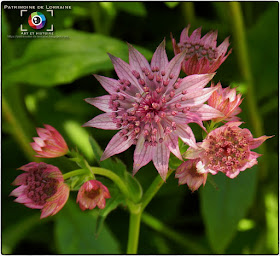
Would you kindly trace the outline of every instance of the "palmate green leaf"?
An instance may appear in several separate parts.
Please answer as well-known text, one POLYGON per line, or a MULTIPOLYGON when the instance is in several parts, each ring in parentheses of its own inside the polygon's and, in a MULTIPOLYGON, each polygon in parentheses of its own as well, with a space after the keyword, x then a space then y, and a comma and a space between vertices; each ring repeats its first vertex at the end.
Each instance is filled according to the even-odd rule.
MULTIPOLYGON (((109 37, 103 35, 71 30, 63 30, 65 31, 56 32, 55 36, 64 36, 64 39, 37 39, 32 41, 28 46, 24 54, 21 58, 14 61, 8 66, 4 68, 3 73, 6 75, 2 78, 9 82, 19 82, 39 86, 53 86, 61 84, 69 83, 82 76, 105 70, 111 70, 113 67, 107 53, 109 53, 128 61, 128 48, 125 42, 109 37)), ((152 56, 151 52, 142 48, 137 47, 148 60, 152 56)))
POLYGON ((55 241, 57 241, 57 245, 59 253, 64 254, 120 254, 119 245, 116 239, 106 226, 103 227, 98 237, 95 236, 95 229, 97 218, 97 214, 96 210, 88 211, 84 211, 80 210, 79 206, 69 199, 67 203, 61 211, 56 215, 55 230, 55 241))
POLYGON ((217 185, 218 189, 216 190, 208 181, 205 186, 201 191, 200 195, 201 199, 201 206, 202 214, 206 228, 207 236, 211 246, 214 252, 219 254, 223 253, 233 238, 236 232, 239 221, 246 216, 246 214, 254 199, 257 179, 257 166, 254 167, 245 171, 240 173, 235 179, 229 179, 226 175, 219 173, 213 177, 214 181, 217 185))

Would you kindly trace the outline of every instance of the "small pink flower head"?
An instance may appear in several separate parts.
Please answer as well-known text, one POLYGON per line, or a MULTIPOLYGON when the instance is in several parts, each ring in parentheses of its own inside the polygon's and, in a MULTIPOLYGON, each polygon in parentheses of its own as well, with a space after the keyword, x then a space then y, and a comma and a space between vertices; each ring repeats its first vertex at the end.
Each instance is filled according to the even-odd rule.
POLYGON ((175 175, 175 177, 179 179, 179 185, 186 184, 187 184, 190 189, 194 192, 196 190, 203 184, 203 186, 205 185, 207 178, 207 173, 203 171, 205 170, 200 170, 201 164, 201 162, 197 159, 192 159, 182 163, 177 169, 175 175))
POLYGON ((58 168, 52 165, 47 164, 43 162, 39 163, 32 162, 19 168, 25 172, 17 177, 12 184, 20 187, 13 190, 9 196, 16 196, 15 202, 21 203, 30 208, 37 209, 41 209, 42 213, 40 218, 43 218, 54 215, 63 207, 67 200, 69 196, 70 189, 67 185, 63 183, 64 181, 62 174, 58 168))
POLYGON ((77 198, 77 202, 83 211, 87 209, 94 209, 97 205, 100 209, 104 209, 106 204, 106 198, 110 198, 110 194, 108 188, 105 186, 100 182, 96 180, 89 180, 83 184, 79 190, 77 198))
POLYGON ((228 56, 232 50, 229 51, 227 55, 226 54, 227 50, 229 46, 229 37, 224 40, 224 42, 217 47, 217 36, 218 32, 216 30, 215 32, 211 31, 209 32, 201 38, 201 28, 195 29, 191 35, 192 36, 188 36, 190 25, 181 32, 180 42, 176 45, 176 40, 171 36, 173 46, 175 55, 176 55, 185 50, 187 51, 184 62, 182 64, 182 69, 187 75, 196 74, 202 74, 211 73, 215 72, 228 56))
POLYGON ((202 166, 206 172, 210 172, 212 174, 217 174, 219 171, 224 173, 231 178, 235 178, 240 172, 257 164, 257 158, 261 155, 250 150, 256 148, 262 144, 267 139, 272 136, 262 136, 258 138, 254 138, 249 130, 239 128, 242 122, 228 122, 228 123, 210 132, 202 143, 198 143, 198 148, 189 148, 185 154, 185 158, 192 159, 200 158, 202 166))
MULTIPOLYGON (((238 106, 242 103, 241 94, 236 95, 236 88, 232 89, 229 87, 223 89, 220 83, 217 84, 218 90, 214 91, 208 100, 208 105, 218 110, 224 114, 224 117, 222 117, 214 119, 214 121, 223 121, 221 120, 230 121, 237 121, 241 118, 235 117, 243 110, 238 106)), ((212 88, 215 85, 211 84, 212 88)))
POLYGON ((169 63, 165 49, 165 42, 163 41, 156 50, 153 56, 150 65, 141 53, 129 45, 129 64, 118 58, 110 55, 112 61, 119 80, 109 78, 101 76, 95 75, 96 78, 110 95, 86 99, 87 102, 97 107, 106 113, 100 115, 95 117, 83 125, 86 126, 111 130, 120 130, 111 140, 107 146, 101 158, 102 161, 113 155, 123 152, 132 145, 136 145, 134 153, 134 161, 133 172, 134 174, 143 166, 152 161, 160 175, 165 180, 167 175, 170 152, 180 159, 182 159, 178 145, 178 138, 180 137, 187 144, 195 147, 195 137, 188 123, 196 123, 203 127, 202 121, 209 120, 222 116, 222 113, 206 104, 204 104, 217 88, 204 88, 215 74, 194 75, 186 77, 182 79, 178 79, 181 68, 181 64, 184 58, 184 52, 176 55, 169 63))
POLYGON ((68 151, 68 147, 65 141, 61 135, 55 128, 51 126, 46 124, 47 125, 44 125, 46 129, 42 128, 36 128, 39 137, 35 137, 33 138, 35 142, 30 143, 32 147, 37 154, 36 157, 47 158, 52 158, 59 157, 65 155, 68 151))

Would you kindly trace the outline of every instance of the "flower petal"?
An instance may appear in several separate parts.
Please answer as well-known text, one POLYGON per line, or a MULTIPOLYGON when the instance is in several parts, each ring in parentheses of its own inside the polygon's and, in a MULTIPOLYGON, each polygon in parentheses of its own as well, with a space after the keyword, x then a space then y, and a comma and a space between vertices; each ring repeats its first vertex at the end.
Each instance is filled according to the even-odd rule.
POLYGON ((116 72, 119 78, 122 79, 128 80, 131 82, 132 86, 134 86, 138 89, 140 94, 141 94, 144 92, 142 88, 139 84, 136 78, 133 76, 132 71, 133 71, 129 64, 128 64, 121 59, 114 56, 110 54, 108 54, 114 66, 116 72))
POLYGON ((108 93, 112 94, 116 93, 117 88, 118 90, 119 85, 119 81, 114 79, 98 75, 94 75, 95 78, 99 81, 102 86, 108 93))
POLYGON ((140 74, 143 73, 142 68, 147 68, 150 72, 150 66, 148 62, 145 57, 130 44, 128 42, 129 52, 129 63, 132 69, 134 69, 140 73, 140 74))
POLYGON ((255 138, 249 142, 250 149, 254 149, 258 147, 266 140, 275 136, 262 136, 258 138, 255 138))
POLYGON ((93 105, 101 110, 105 112, 111 112, 112 110, 109 106, 110 101, 111 97, 110 95, 105 95, 103 96, 102 96, 94 98, 86 98, 85 101, 90 104, 93 105))
POLYGON ((181 69, 181 65, 185 57, 185 51, 176 55, 168 64, 165 69, 166 74, 165 76, 170 78, 169 83, 167 87, 166 93, 172 88, 179 75, 181 69))
POLYGON ((155 150, 153 157, 153 162, 157 170, 164 181, 166 180, 166 178, 168 171, 168 165, 170 153, 169 149, 168 149, 164 143, 158 143, 155 150))
MULTIPOLYGON (((214 88, 209 87, 211 88, 207 88, 199 90, 193 90, 185 95, 184 96, 185 100, 181 102, 181 106, 184 107, 189 107, 202 104, 206 102, 213 92, 218 88, 214 87, 214 88)), ((178 98, 177 96, 175 100, 175 98, 170 101, 169 103, 172 103, 179 99, 178 98)))
POLYGON ((197 148, 195 137, 190 127, 186 124, 185 125, 181 124, 182 125, 177 125, 176 132, 177 135, 182 139, 184 143, 188 144, 190 147, 197 148))
POLYGON ((116 130, 118 129, 116 123, 115 124, 112 120, 112 113, 103 113, 105 114, 101 114, 95 117, 83 125, 83 127, 91 127, 108 130, 116 130))
POLYGON ((133 175, 135 175, 139 169, 147 164, 152 160, 154 152, 155 147, 148 145, 144 145, 145 141, 144 135, 142 134, 141 134, 137 142, 135 151, 134 152, 134 158, 133 171, 133 175))
POLYGON ((151 63, 151 67, 160 67, 161 70, 165 70, 165 69, 168 64, 168 60, 165 48, 165 40, 163 40, 159 46, 157 48, 152 58, 151 63))
POLYGON ((183 161, 183 159, 180 152, 178 142, 178 135, 177 137, 174 133, 170 133, 172 134, 167 135, 168 140, 167 140, 166 144, 170 151, 179 159, 183 161))
POLYGON ((132 137, 128 135, 126 140, 125 137, 120 134, 122 134, 121 132, 123 131, 120 131, 112 137, 112 138, 108 144, 100 160, 102 161, 114 155, 122 152, 129 148, 133 143, 133 141, 132 137))
POLYGON ((176 90, 176 94, 179 93, 180 93, 185 90, 197 90, 205 87, 210 81, 213 77, 214 77, 215 73, 210 73, 212 74, 202 74, 190 75, 186 77, 181 80, 180 87, 176 90))
POLYGON ((206 104, 202 104, 202 105, 195 106, 190 108, 190 112, 194 112, 196 114, 200 117, 202 121, 211 120, 211 119, 224 116, 221 112, 206 104))
POLYGON ((18 176, 16 178, 13 182, 12 185, 17 186, 22 185, 26 185, 26 179, 28 176, 28 174, 27 173, 23 173, 18 176))
MULTIPOLYGON (((25 193, 25 190, 27 186, 23 185, 20 186, 16 188, 11 192, 9 196, 13 196, 18 197, 25 193)), ((14 183, 16 181, 15 179, 14 183)), ((15 184, 13 185, 18 185, 16 184, 15 184)))

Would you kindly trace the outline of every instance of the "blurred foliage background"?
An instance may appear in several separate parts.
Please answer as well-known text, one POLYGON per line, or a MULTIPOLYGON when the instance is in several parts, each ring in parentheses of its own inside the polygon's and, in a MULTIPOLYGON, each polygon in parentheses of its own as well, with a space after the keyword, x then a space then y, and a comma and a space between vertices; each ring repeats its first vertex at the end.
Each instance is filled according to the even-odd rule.
MULTIPOLYGON (((278 254, 278 248, 278 123, 278 73, 279 69, 278 34, 278 24, 279 2, 241 2, 233 7, 230 2, 42 2, 24 2, 24 5, 70 5, 72 10, 56 10, 53 18, 43 9, 48 24, 54 24, 54 35, 69 37, 65 39, 36 39, 24 38, 10 39, 7 35, 21 35, 20 24, 28 25, 26 15, 24 21, 19 15, 19 10, 4 9, 4 5, 23 5, 22 2, 2 2, 2 191, 2 254, 123 254, 126 250, 128 223, 128 212, 121 206, 109 214, 99 235, 94 234, 98 210, 82 212, 75 203, 76 192, 71 192, 70 200, 56 216, 41 220, 39 210, 33 210, 15 202, 8 195, 15 188, 10 184, 21 172, 16 169, 29 162, 41 160, 33 157, 34 153, 29 145, 36 133, 35 127, 41 127, 45 124, 50 124, 60 131, 70 147, 76 145, 91 164, 96 163, 88 138, 93 135, 103 150, 115 132, 81 127, 85 122, 102 112, 84 102, 85 98, 105 95, 105 91, 92 75, 94 73, 117 78, 107 52, 128 61, 127 42, 131 43, 150 60, 153 52, 162 40, 166 37, 169 60, 174 57, 169 32, 178 40, 182 29, 191 23, 191 30, 201 26, 203 35, 210 30, 218 29, 218 45, 229 35, 233 52, 217 71, 214 82, 221 81, 223 86, 236 86, 243 94, 242 112, 240 116, 256 138, 262 135, 276 135, 267 141, 261 153, 266 152, 259 160, 259 165, 247 170, 232 180, 222 175, 212 176, 217 188, 208 180, 206 186, 193 194, 186 186, 179 186, 173 175, 169 178, 143 214, 138 254, 278 254), (240 43, 243 34, 245 41, 240 43)), ((145 190, 158 174, 150 162, 135 175, 145 190)), ((62 172, 73 170, 74 166, 64 157, 45 161, 59 167, 62 172)), ((132 171, 133 147, 118 156, 125 164, 128 171, 132 171)), ((201 134, 201 130, 195 125, 196 134, 201 134)))

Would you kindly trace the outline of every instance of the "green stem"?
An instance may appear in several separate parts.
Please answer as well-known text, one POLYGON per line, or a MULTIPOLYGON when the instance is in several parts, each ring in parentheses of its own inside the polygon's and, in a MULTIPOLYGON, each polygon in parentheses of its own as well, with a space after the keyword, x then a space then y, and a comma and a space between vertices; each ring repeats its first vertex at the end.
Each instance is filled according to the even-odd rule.
MULTIPOLYGON (((140 224, 141 216, 144 210, 149 203, 161 187, 165 182, 166 181, 163 181, 160 175, 158 175, 150 186, 145 193, 140 203, 138 204, 134 204, 129 207, 130 211, 130 216, 129 233, 128 242, 127 253, 130 254, 135 254, 137 253, 138 241, 139 240, 140 224)), ((169 177, 172 172, 172 170, 170 170, 167 175, 166 179, 169 177)))
POLYGON ((182 4, 183 16, 185 17, 186 23, 190 24, 194 22, 195 18, 195 14, 194 3, 192 2, 183 2, 182 4))
POLYGON ((102 168, 98 167, 91 167, 92 172, 95 174, 104 176, 112 180, 119 188, 122 192, 127 198, 131 198, 131 196, 125 184, 121 178, 113 172, 107 169, 102 168))
POLYGON ((86 171, 88 170, 83 169, 79 169, 77 170, 71 171, 65 174, 63 174, 63 176, 64 180, 65 180, 71 177, 80 175, 89 173, 86 171))
POLYGON ((128 241, 127 250, 127 254, 137 254, 138 245, 140 230, 140 224, 142 212, 141 210, 141 206, 139 205, 138 204, 137 210, 133 211, 132 210, 130 211, 129 230, 128 241))
MULTIPOLYGON (((229 8, 231 15, 232 24, 234 37, 236 40, 235 42, 236 46, 236 50, 238 55, 238 59, 240 70, 246 83, 248 88, 246 98, 247 103, 249 112, 249 117, 251 120, 256 137, 260 137, 264 134, 263 127, 263 123, 259 114, 260 113, 258 109, 255 95, 255 91, 251 69, 249 61, 249 57, 246 39, 244 22, 240 2, 228 2, 229 8)), ((267 169, 264 160, 261 166, 262 171, 260 172, 263 179, 267 174, 267 169)), ((264 143, 260 148, 261 153, 263 154, 266 152, 264 143)))
MULTIPOLYGON (((165 182, 161 177, 159 174, 147 190, 143 196, 142 201, 141 211, 143 212, 146 207, 152 199, 154 196, 165 182)), ((168 179, 168 178, 172 172, 170 169, 167 175, 166 180, 168 179)))
POLYGON ((201 245, 201 243, 198 244, 194 242, 194 240, 178 233, 170 228, 160 221, 149 214, 148 214, 144 212, 142 215, 142 221, 148 226, 164 235, 168 238, 187 249, 189 253, 190 251, 195 254, 208 254, 209 252, 208 250, 201 245))

